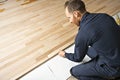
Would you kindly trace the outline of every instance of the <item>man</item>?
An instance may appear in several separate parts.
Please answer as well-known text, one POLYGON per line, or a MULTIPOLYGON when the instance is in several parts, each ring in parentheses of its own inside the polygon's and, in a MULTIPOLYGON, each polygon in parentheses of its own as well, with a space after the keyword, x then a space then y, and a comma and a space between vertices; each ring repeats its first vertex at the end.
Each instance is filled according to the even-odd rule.
POLYGON ((79 0, 70 0, 65 2, 65 13, 68 18, 70 22, 75 24, 80 27, 79 28, 78 33, 75 40, 75 49, 74 53, 67 53, 63 51, 60 51, 58 54, 63 57, 67 58, 70 60, 77 62, 81 62, 85 56, 86 55, 88 55, 91 59, 91 60, 85 63, 72 67, 70 71, 73 76, 80 80, 117 80, 118 77, 120 77, 120 28, 116 23, 114 19, 110 16, 106 14, 102 13, 90 13, 86 11, 85 5, 83 1, 79 0))

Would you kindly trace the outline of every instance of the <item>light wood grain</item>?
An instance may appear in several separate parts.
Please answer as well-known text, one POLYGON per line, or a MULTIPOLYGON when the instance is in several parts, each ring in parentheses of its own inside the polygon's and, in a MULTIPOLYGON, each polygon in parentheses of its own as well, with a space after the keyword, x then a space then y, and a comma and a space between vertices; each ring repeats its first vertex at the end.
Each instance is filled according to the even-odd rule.
MULTIPOLYGON (((1 8, 5 8, 5 11, 1 12, 0 15, 0 80, 14 80, 21 76, 22 75, 30 71, 44 62, 48 60, 57 54, 58 51, 63 49, 74 43, 74 39, 78 28, 74 25, 69 23, 64 13, 64 4, 65 0, 38 0, 29 4, 23 5, 21 5, 22 1, 11 0, 9 0, 3 4, 1 8)), ((120 4, 119 6, 120 0, 84 0, 87 6, 87 9, 91 12, 106 12, 111 15, 113 15, 118 12, 120 11, 120 4)))

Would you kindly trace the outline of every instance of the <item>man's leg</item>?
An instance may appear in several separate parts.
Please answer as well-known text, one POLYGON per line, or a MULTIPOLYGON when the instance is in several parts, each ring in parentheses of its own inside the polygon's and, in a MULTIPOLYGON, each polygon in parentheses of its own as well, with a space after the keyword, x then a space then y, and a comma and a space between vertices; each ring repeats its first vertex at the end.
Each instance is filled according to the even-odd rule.
POLYGON ((86 63, 81 64, 74 67, 72 67, 70 71, 73 76, 80 80, 105 80, 107 79, 103 79, 97 71, 95 65, 96 65, 96 61, 94 60, 92 60, 86 63))

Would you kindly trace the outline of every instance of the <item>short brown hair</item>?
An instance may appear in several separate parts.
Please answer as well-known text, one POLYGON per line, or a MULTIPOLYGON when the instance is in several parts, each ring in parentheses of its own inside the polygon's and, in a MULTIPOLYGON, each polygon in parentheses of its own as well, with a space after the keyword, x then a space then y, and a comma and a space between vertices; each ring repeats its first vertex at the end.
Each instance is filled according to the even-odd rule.
POLYGON ((67 7, 69 12, 72 13, 72 12, 77 10, 81 12, 82 13, 84 13, 86 10, 84 2, 81 0, 69 0, 65 2, 64 7, 66 8, 67 7))

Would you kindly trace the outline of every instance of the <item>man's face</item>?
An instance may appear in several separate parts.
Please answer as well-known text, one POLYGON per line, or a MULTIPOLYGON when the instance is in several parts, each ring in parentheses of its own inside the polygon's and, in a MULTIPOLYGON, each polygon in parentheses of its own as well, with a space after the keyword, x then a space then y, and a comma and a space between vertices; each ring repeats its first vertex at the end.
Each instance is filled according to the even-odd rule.
POLYGON ((74 24, 78 26, 80 25, 79 22, 80 24, 80 20, 77 13, 76 15, 75 12, 71 13, 70 14, 67 7, 66 6, 65 13, 69 20, 69 22, 74 24))

